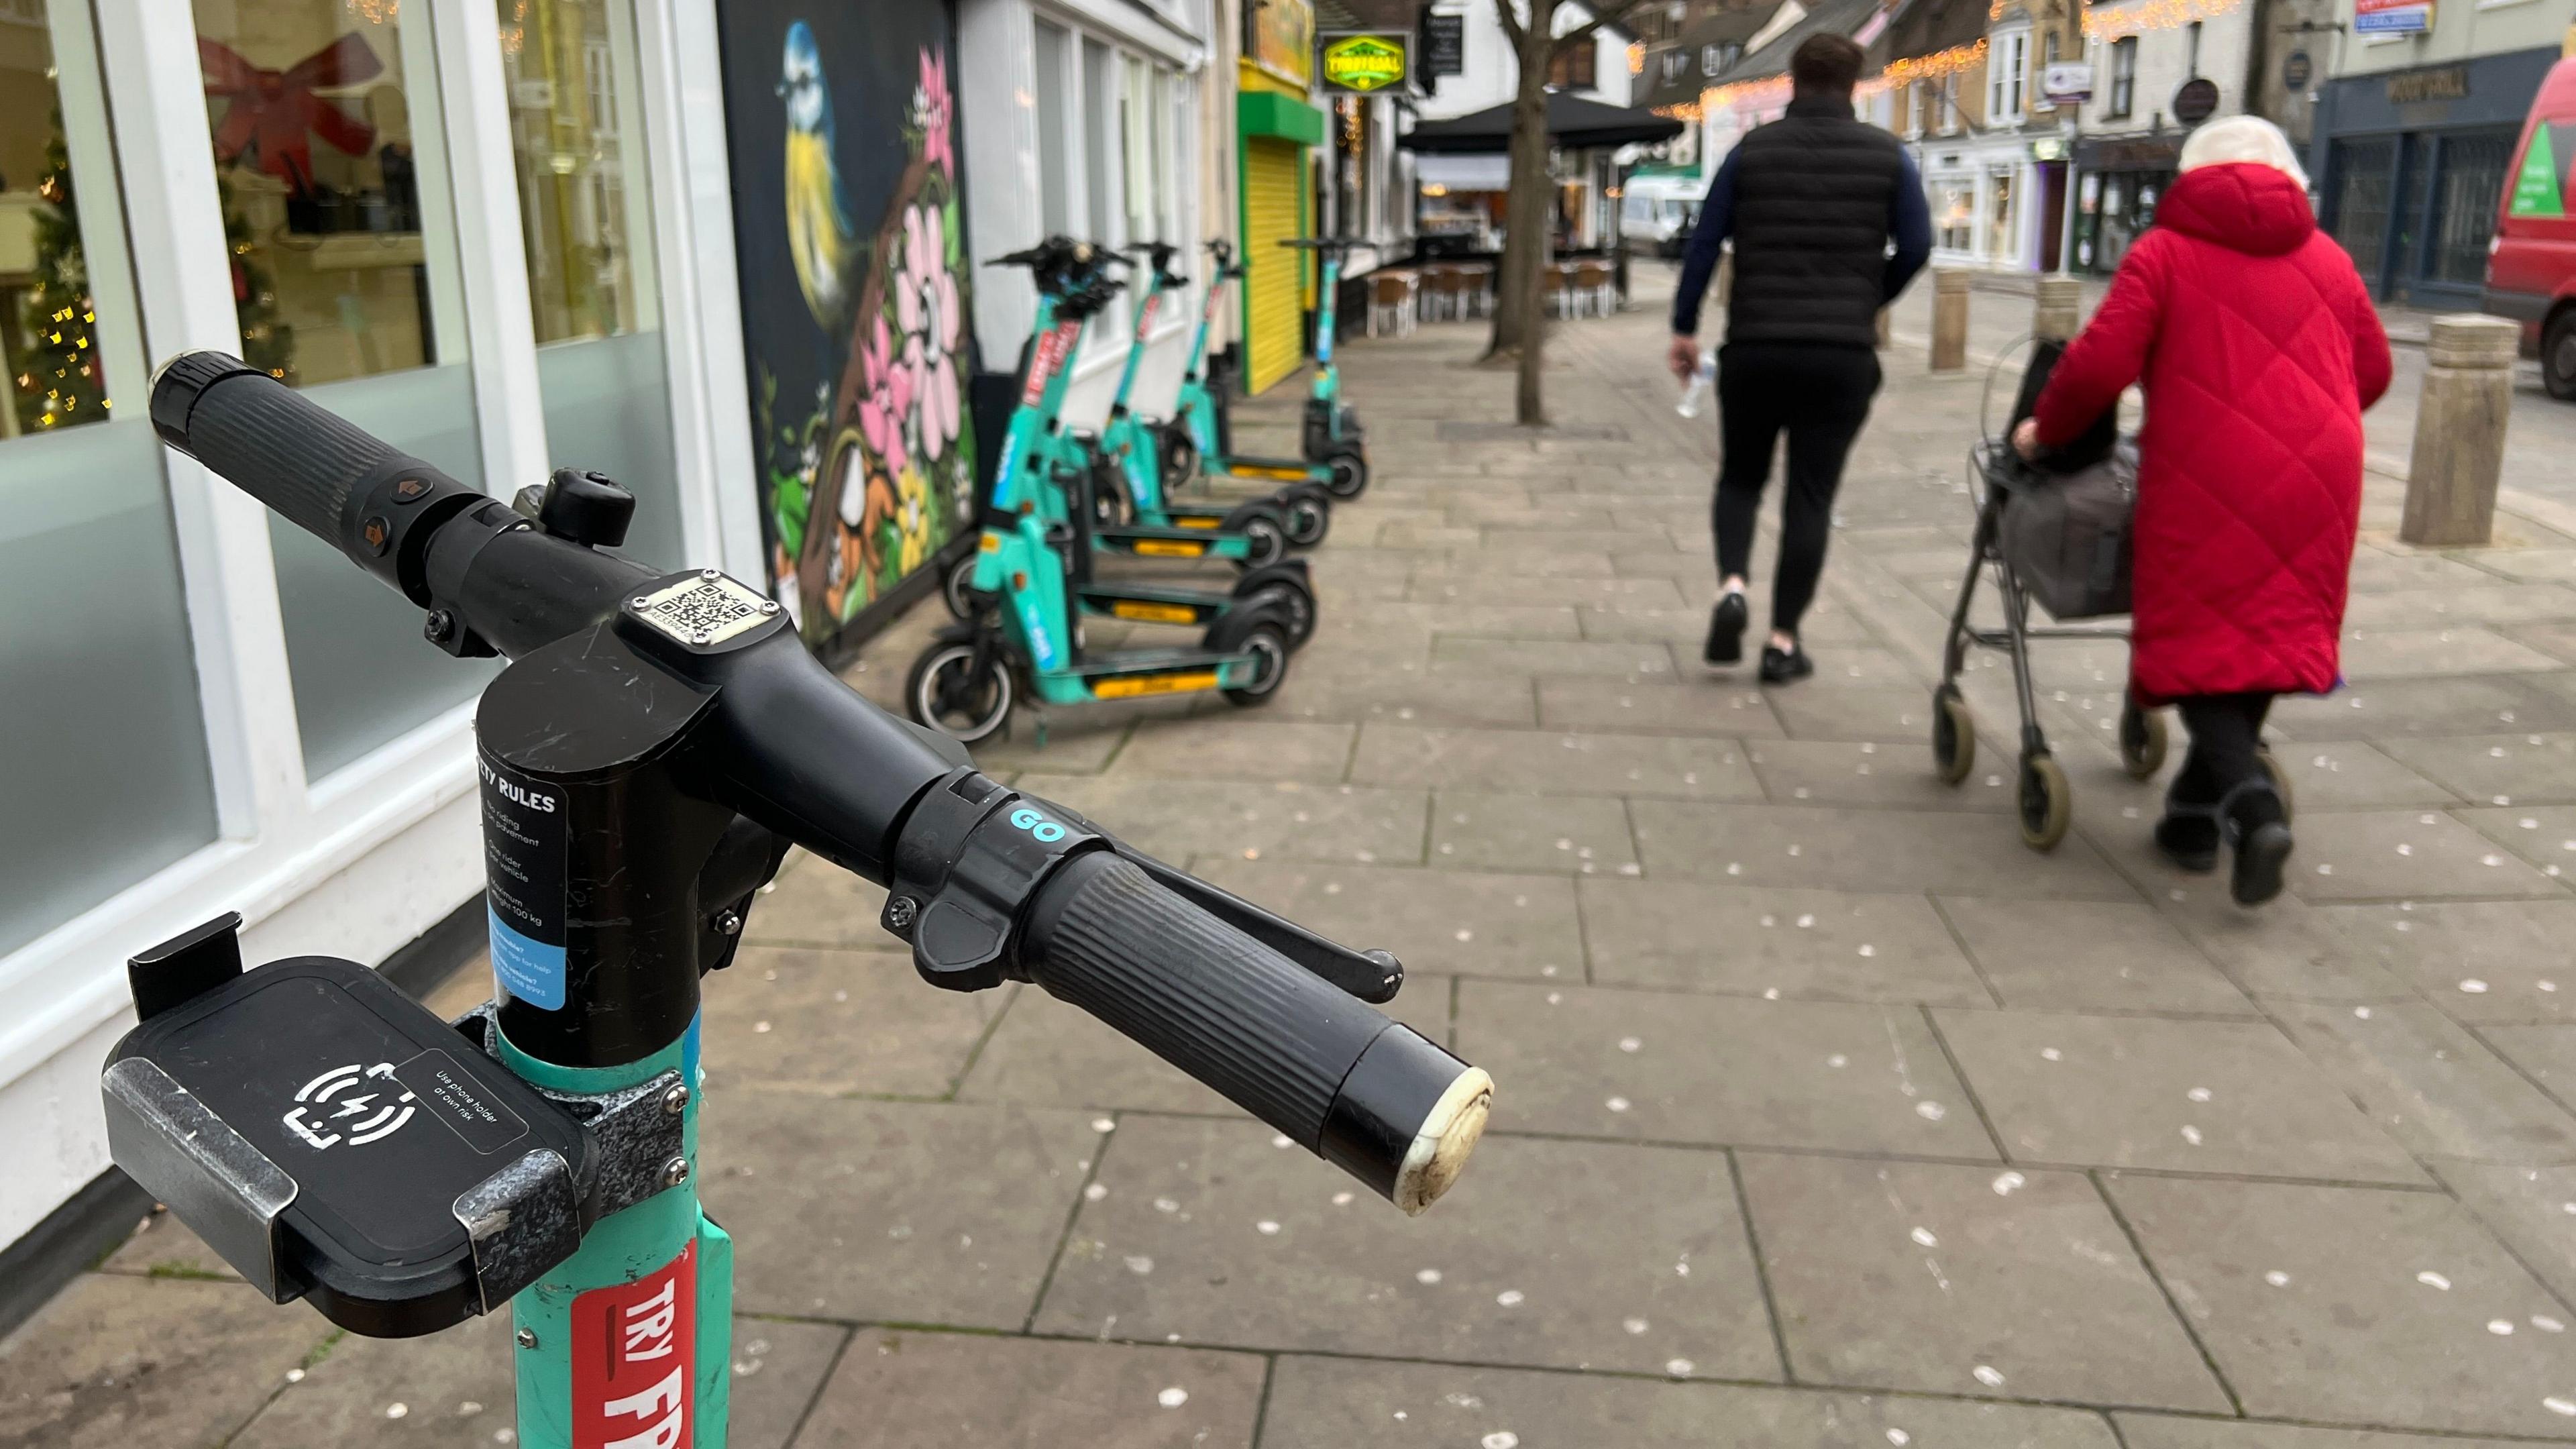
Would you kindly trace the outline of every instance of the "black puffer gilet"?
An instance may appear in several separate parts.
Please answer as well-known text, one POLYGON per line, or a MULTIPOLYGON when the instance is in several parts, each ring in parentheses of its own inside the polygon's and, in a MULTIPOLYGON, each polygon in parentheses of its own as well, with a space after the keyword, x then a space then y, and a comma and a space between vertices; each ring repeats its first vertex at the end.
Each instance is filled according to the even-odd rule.
POLYGON ((1893 201, 1904 172, 1901 146, 1893 134, 1855 118, 1847 102, 1804 98, 1791 102, 1783 118, 1750 131, 1737 146, 1733 218, 1734 272, 1728 311, 1728 341, 1874 347, 1876 314, 1882 305, 1893 201))

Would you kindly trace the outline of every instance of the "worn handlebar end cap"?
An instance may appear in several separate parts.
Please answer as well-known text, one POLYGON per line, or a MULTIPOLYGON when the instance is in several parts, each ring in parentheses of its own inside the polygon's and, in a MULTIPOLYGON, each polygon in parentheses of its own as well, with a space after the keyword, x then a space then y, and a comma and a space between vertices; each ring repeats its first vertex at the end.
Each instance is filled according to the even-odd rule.
POLYGON ((1454 1184, 1481 1137, 1490 1113, 1493 1084, 1489 1074, 1464 1062, 1410 1028, 1396 1023, 1378 1035, 1352 1065, 1326 1114, 1318 1150, 1323 1157, 1357 1176, 1410 1216, 1423 1212, 1454 1184))
POLYGON ((234 375, 258 372, 244 361, 220 352, 204 350, 179 353, 164 361, 151 377, 149 388, 149 416, 157 434, 169 445, 193 456, 188 436, 188 425, 197 400, 216 383, 234 375))

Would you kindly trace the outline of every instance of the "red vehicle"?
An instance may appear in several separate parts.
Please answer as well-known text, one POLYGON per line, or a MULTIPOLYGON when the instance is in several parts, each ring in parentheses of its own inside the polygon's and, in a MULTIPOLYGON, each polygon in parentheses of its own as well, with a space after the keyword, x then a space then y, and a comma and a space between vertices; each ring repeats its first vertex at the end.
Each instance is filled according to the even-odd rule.
POLYGON ((2576 56, 2559 61, 2546 77, 2533 105, 2500 206, 2490 254, 2483 310, 2522 323, 2526 351, 2537 349, 2547 389, 2554 397, 2576 401, 2576 216, 2570 216, 2569 203, 2576 200, 2576 56))

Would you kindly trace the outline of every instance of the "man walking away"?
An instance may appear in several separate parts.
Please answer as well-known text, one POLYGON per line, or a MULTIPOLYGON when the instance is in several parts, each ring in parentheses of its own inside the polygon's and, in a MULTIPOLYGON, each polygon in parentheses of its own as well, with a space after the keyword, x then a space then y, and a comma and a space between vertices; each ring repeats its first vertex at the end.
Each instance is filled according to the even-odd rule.
POLYGON ((1713 612, 1703 656, 1710 665, 1737 664, 1748 616, 1745 589, 1758 509, 1778 436, 1788 434, 1786 486, 1769 637, 1759 668, 1763 683, 1787 683, 1813 674, 1796 632, 1821 574, 1840 473, 1881 379, 1876 350, 1876 314, 1899 294, 1929 256, 1932 229, 1919 173, 1893 134, 1855 118, 1852 100, 1864 52, 1846 37, 1820 34, 1803 41, 1791 58, 1793 97, 1783 118, 1752 130, 1728 156, 1711 185, 1691 240, 1674 308, 1670 366, 1685 381, 1698 365, 1697 314, 1725 242, 1734 239, 1735 267, 1719 370, 1722 454, 1712 513, 1722 592, 1713 612))

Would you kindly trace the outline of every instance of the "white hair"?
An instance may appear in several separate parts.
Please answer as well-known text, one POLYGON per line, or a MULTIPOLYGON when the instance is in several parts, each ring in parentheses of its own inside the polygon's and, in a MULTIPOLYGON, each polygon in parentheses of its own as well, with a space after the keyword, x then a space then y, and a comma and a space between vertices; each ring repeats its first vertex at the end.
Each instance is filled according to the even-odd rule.
POLYGON ((2180 155, 2179 170, 2186 173, 2203 166, 2236 163, 2262 164, 2283 172, 2305 189, 2309 181, 2289 140, 2276 124, 2256 116, 2238 115, 2212 122, 2194 130, 2185 142, 2180 155))

